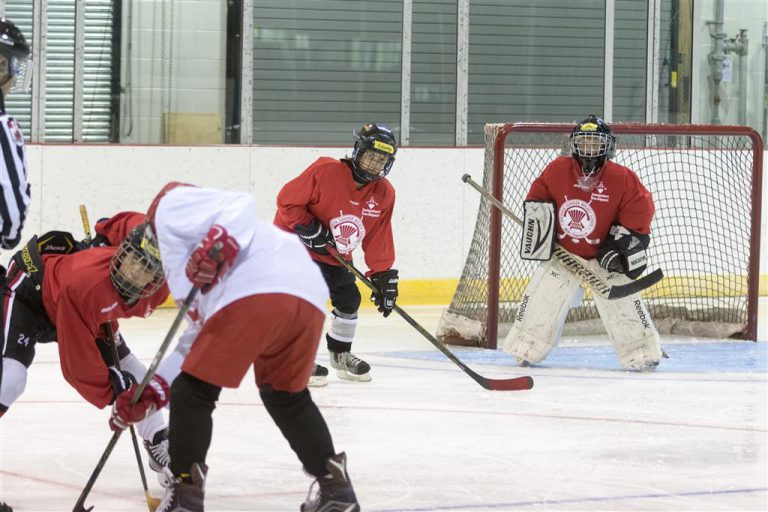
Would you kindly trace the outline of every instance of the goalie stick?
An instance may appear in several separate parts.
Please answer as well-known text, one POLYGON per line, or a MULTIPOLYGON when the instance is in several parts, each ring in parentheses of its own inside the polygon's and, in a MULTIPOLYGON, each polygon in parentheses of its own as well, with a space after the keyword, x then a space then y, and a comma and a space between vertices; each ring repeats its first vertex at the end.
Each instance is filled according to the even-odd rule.
MULTIPOLYGON (((556 244, 554 249, 553 254, 568 270, 588 284, 590 288, 610 300, 623 298, 641 291, 659 282, 664 276, 662 269, 657 269, 629 283, 621 285, 610 285, 584 265, 571 253, 556 244)), ((471 178, 469 174, 462 175, 462 181, 469 184, 484 197, 491 201, 493 205, 519 225, 522 226, 522 221, 509 209, 471 178)))
MULTIPOLYGON (((130 430, 135 454, 149 512, 155 512, 160 504, 160 500, 150 494, 144 469, 140 450, 134 425, 130 425, 130 430)), ((121 372, 120 359, 113 329, 110 323, 103 324, 107 337, 107 342, 111 348, 115 367, 121 372)), ((91 244, 92 236, 89 219, 85 204, 80 204, 79 209, 86 243, 91 244)))
MULTIPOLYGON (((459 359, 446 347, 395 303, 393 309, 407 322, 412 326, 440 351, 476 382, 487 390, 502 391, 530 390, 533 386, 533 379, 529 376, 524 376, 506 379, 492 379, 481 376, 468 367, 459 359)), ((352 264, 343 258, 334 247, 332 247, 327 250, 336 260, 351 272, 370 289, 374 292, 379 292, 369 279, 352 264)))
MULTIPOLYGON (((168 332, 131 400, 132 405, 136 403, 144 390, 155 373, 160 363, 171 343, 185 315, 189 309, 199 290, 198 288, 193 287, 188 294, 181 306, 168 332)), ((84 509, 84 503, 94 484, 116 444, 122 432, 122 430, 114 433, 103 453, 86 485, 73 509, 73 512, 90 512, 93 508, 84 509)))

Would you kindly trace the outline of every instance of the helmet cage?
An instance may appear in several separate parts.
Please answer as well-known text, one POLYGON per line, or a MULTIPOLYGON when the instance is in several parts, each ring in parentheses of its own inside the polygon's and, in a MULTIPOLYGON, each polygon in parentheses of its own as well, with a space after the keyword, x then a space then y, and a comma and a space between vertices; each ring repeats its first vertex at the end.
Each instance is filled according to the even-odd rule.
POLYGON ((111 260, 110 267, 110 276, 113 284, 122 297, 129 303, 151 296, 161 288, 165 281, 157 240, 149 224, 145 223, 134 228, 131 232, 121 243, 111 260))
POLYGON ((612 158, 615 152, 616 138, 611 132, 609 127, 601 120, 591 115, 588 119, 576 126, 570 137, 570 148, 572 156, 578 161, 585 177, 590 177, 598 173, 602 168, 606 160, 612 158))
POLYGON ((393 134, 388 128, 374 124, 366 124, 358 131, 353 131, 356 141, 350 161, 352 165, 353 175, 360 183, 368 183, 379 180, 387 176, 390 172, 395 159, 395 154, 397 150, 393 134))

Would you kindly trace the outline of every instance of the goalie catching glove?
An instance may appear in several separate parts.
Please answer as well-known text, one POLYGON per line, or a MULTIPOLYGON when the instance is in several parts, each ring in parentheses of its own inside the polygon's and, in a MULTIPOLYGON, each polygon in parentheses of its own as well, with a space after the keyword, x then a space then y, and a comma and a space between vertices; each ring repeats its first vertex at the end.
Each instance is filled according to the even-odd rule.
POLYGON ((138 387, 136 384, 119 394, 113 406, 109 424, 111 429, 116 432, 124 430, 133 424, 143 420, 166 405, 169 400, 169 387, 166 381, 159 375, 155 375, 148 383, 135 404, 131 404, 132 399, 138 387))
POLYGON ((186 274, 190 281, 205 294, 215 285, 233 264, 240 250, 237 240, 230 236, 223 226, 214 224, 193 251, 186 265, 186 274))
POLYGON ((597 251, 596 258, 600 266, 610 272, 615 272, 623 274, 632 279, 639 277, 646 268, 647 264, 646 248, 649 246, 650 236, 632 231, 616 223, 611 227, 608 239, 597 251))
POLYGON ((385 271, 376 273, 371 275, 370 279, 377 291, 372 292, 370 300, 378 307, 378 311, 382 313, 385 318, 389 316, 395 305, 396 300, 398 296, 398 280, 399 282, 398 272, 395 268, 385 271))
POLYGON ((308 225, 298 224, 294 226, 294 230, 299 237, 300 241, 312 251, 318 254, 328 255, 327 246, 335 246, 335 239, 330 229, 324 225, 315 217, 308 225))

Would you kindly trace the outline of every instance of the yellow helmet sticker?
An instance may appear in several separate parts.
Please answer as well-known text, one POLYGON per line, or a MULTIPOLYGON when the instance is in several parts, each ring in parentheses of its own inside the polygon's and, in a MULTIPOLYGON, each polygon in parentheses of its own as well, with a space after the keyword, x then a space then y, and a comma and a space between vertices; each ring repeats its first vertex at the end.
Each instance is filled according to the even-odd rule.
POLYGON ((597 131, 598 127, 597 124, 593 123, 585 123, 580 126, 580 131, 597 131))
POLYGON ((141 241, 141 248, 148 254, 152 257, 157 260, 161 260, 161 255, 159 249, 157 245, 153 243, 144 236, 141 241))
POLYGON ((389 154, 393 154, 394 152, 394 147, 381 141, 375 140, 373 146, 376 149, 385 152, 389 154))

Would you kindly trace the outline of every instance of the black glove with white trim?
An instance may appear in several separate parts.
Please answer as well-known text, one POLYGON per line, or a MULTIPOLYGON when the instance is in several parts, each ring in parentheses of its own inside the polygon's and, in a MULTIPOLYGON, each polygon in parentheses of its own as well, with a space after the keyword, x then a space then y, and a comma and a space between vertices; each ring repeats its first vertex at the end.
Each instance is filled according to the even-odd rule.
POLYGON ((395 268, 385 271, 376 273, 371 275, 370 279, 377 291, 372 293, 370 299, 378 307, 378 311, 382 313, 385 318, 390 315, 395 305, 396 300, 398 296, 398 280, 399 282, 398 272, 395 268))
POLYGON ((335 246, 335 241, 333 235, 328 227, 321 224, 317 218, 315 218, 307 225, 298 224, 294 226, 294 230, 299 237, 300 241, 312 251, 318 254, 328 255, 327 246, 335 246))
POLYGON ((639 277, 647 267, 647 258, 646 249, 649 244, 650 236, 632 231, 616 223, 611 228, 609 237, 596 253, 596 257, 601 267, 610 272, 621 273, 632 279, 639 277))
POLYGON ((119 370, 113 366, 109 366, 109 378, 115 397, 131 387, 132 385, 137 383, 137 381, 131 373, 119 370))

